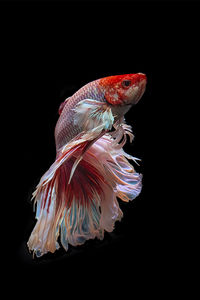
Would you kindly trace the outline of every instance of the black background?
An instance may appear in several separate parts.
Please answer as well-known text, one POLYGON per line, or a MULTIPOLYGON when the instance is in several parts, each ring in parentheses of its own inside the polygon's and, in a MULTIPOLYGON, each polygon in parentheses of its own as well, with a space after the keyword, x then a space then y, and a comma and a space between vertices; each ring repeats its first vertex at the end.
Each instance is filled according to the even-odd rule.
POLYGON ((6 163, 5 183, 6 195, 6 209, 1 211, 6 219, 2 228, 4 239, 3 253, 6 263, 6 272, 8 279, 20 277, 19 289, 32 280, 35 287, 49 277, 48 290, 55 279, 64 276, 66 284, 62 288, 70 289, 71 279, 74 284, 74 289, 78 292, 78 282, 88 281, 84 291, 96 285, 98 295, 101 285, 108 285, 111 279, 115 279, 115 287, 126 291, 125 283, 131 288, 149 278, 154 281, 154 285, 168 285, 163 276, 169 270, 173 285, 176 281, 176 272, 180 271, 182 257, 176 246, 182 233, 177 223, 176 198, 174 190, 178 180, 174 158, 177 154, 176 144, 181 142, 181 122, 179 118, 187 101, 186 89, 182 89, 188 81, 188 75, 195 63, 197 32, 199 5, 193 2, 131 2, 127 1, 77 2, 15 2, 1 3, 1 57, 2 87, 1 91, 2 115, 6 117, 2 131, 3 159, 6 163), (33 260, 26 247, 26 243, 35 223, 30 196, 40 178, 53 162, 55 157, 54 130, 58 115, 59 104, 83 85, 95 79, 111 75, 138 72, 146 73, 148 80, 147 89, 141 101, 126 116, 127 123, 132 125, 135 138, 132 145, 128 144, 125 148, 131 154, 142 159, 140 167, 136 166, 137 171, 143 173, 143 189, 139 197, 129 203, 119 202, 124 214, 123 221, 117 223, 114 232, 110 234, 106 233, 103 241, 89 241, 81 247, 71 247, 67 254, 62 248, 55 253, 33 260))

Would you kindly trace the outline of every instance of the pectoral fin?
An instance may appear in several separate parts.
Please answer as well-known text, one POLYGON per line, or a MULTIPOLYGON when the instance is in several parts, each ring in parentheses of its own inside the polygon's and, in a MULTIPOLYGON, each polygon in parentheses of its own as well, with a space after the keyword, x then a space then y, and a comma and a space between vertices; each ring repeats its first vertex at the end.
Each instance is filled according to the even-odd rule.
POLYGON ((114 122, 114 117, 112 113, 111 108, 106 103, 91 99, 84 99, 78 103, 74 110, 76 112, 74 120, 74 125, 78 124, 82 127, 85 132, 89 132, 93 133, 95 137, 103 130, 108 131, 111 129, 114 122))

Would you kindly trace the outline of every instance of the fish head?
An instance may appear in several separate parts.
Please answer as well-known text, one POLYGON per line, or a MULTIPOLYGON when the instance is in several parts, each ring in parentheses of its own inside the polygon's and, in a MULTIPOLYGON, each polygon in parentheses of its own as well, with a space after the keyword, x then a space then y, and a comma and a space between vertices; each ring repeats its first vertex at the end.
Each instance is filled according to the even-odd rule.
POLYGON ((136 73, 138 74, 131 74, 119 75, 111 76, 103 78, 100 80, 100 84, 103 88, 106 101, 112 105, 133 105, 137 103, 141 98, 145 90, 147 79, 145 74, 141 73, 136 73))
POLYGON ((130 106, 137 104, 141 98, 145 90, 146 86, 147 79, 145 74, 141 73, 134 74, 128 74, 111 76, 100 79, 100 85, 103 89, 105 98, 107 102, 110 106, 115 116, 121 117, 123 115, 132 107, 130 106))

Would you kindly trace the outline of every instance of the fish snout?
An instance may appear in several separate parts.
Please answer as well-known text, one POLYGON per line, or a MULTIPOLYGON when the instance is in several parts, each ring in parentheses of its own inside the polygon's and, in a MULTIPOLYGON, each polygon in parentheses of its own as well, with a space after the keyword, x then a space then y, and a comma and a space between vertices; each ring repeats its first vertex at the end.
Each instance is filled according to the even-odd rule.
POLYGON ((146 75, 142 73, 138 73, 137 76, 136 84, 138 87, 138 93, 136 98, 134 102, 134 104, 137 104, 138 102, 141 98, 145 91, 146 87, 147 79, 146 75))
POLYGON ((144 80, 146 84, 147 81, 147 78, 145 74, 141 73, 139 73, 137 74, 138 82, 143 82, 144 80))

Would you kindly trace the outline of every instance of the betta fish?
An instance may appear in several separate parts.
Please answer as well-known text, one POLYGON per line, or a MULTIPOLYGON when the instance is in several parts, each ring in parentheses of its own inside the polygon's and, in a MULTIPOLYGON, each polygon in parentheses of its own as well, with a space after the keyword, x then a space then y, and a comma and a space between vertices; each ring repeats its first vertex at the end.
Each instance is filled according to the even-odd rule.
POLYGON ((59 110, 59 118, 55 128, 56 160, 42 177, 33 194, 37 208, 36 213, 37 222, 31 234, 27 244, 29 249, 39 257, 48 252, 54 253, 59 247, 58 236, 63 247, 67 252, 69 244, 75 246, 83 244, 86 240, 95 238, 103 239, 105 231, 112 232, 116 221, 121 219, 123 215, 118 203, 117 197, 126 202, 138 196, 142 187, 142 175, 136 172, 128 160, 136 161, 138 159, 126 153, 123 149, 128 135, 132 143, 133 137, 131 127, 125 123, 124 115, 128 112, 130 108, 138 102, 144 93, 146 85, 146 75, 139 73, 111 76, 92 81, 81 88, 61 104, 59 110))

